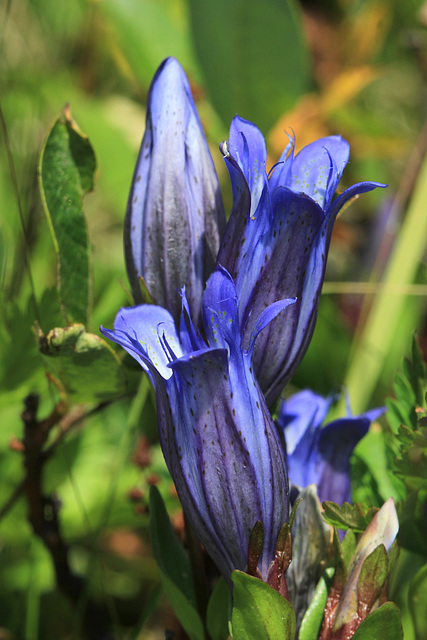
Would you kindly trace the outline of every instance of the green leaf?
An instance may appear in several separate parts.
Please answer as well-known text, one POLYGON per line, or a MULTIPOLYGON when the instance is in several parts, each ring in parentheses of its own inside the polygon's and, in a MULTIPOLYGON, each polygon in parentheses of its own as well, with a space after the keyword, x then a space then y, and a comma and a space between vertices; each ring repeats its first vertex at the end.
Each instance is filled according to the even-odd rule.
POLYGON ((178 540, 172 528, 166 509, 159 491, 153 485, 150 489, 150 535, 153 554, 160 571, 161 580, 167 596, 178 618, 191 640, 204 640, 204 634, 203 625, 195 606, 196 601, 189 558, 187 553, 178 540))
POLYGON ((67 106, 62 115, 54 124, 48 136, 40 158, 39 171, 39 182, 41 195, 46 213, 51 229, 58 258, 58 288, 63 312, 66 322, 76 321, 87 325, 90 300, 89 246, 86 223, 83 212, 82 201, 83 196, 93 189, 93 182, 96 163, 94 152, 87 137, 80 131, 71 116, 67 106))
POLYGON ((292 605, 267 584, 256 578, 239 571, 235 571, 231 574, 234 585, 233 595, 234 603, 232 615, 233 640, 293 640, 295 633, 295 615, 292 605))
POLYGON ((352 640, 378 640, 380 637, 388 640, 403 640, 403 632, 400 614, 398 607, 393 602, 387 602, 368 616, 359 627, 354 634, 352 640))
POLYGON ((427 638, 427 618, 426 613, 427 591, 427 564, 425 564, 418 572, 411 583, 408 596, 408 600, 417 640, 422 640, 427 638))
POLYGON ((324 511, 324 516, 328 523, 336 526, 341 529, 352 529, 359 532, 364 531, 374 516, 378 512, 378 508, 372 507, 366 509, 363 505, 359 504, 352 505, 346 502, 343 503, 342 508, 335 503, 327 501, 322 504, 324 511))
POLYGON ((190 0, 191 19, 196 49, 212 102, 227 127, 237 112, 245 118, 253 121, 266 133, 286 109, 290 108, 307 87, 309 74, 308 55, 302 28, 302 22, 298 4, 293 0, 217 0, 213 2, 201 2, 197 0, 190 0))
POLYGON ((74 400, 84 402, 97 400, 104 401, 122 395, 126 387, 126 381, 124 371, 119 358, 110 346, 99 336, 86 332, 83 324, 76 324, 66 328, 55 328, 45 335, 41 335, 39 340, 41 353, 46 357, 49 368, 58 379, 66 392, 72 396, 74 400))
POLYGON ((164 58, 171 55, 176 57, 187 71, 195 72, 194 55, 191 49, 189 31, 182 0, 137 0, 104 0, 99 7, 101 12, 109 20, 108 31, 114 34, 114 49, 120 51, 121 64, 124 57, 134 73, 138 82, 142 82, 148 87, 157 68, 164 58))
POLYGON ((229 611, 231 603, 231 596, 230 589, 222 576, 216 584, 208 603, 206 620, 207 630, 212 640, 226 640, 229 635, 228 625, 229 623, 229 611))

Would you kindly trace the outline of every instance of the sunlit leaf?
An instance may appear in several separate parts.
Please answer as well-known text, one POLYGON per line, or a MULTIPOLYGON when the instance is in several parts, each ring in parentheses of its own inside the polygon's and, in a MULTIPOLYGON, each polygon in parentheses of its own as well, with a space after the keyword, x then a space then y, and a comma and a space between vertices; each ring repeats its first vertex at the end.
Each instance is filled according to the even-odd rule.
POLYGON ((58 257, 58 289, 66 322, 75 321, 87 324, 90 305, 89 245, 85 218, 83 214, 82 199, 85 194, 93 189, 93 182, 96 165, 95 155, 88 139, 79 129, 71 117, 70 109, 66 107, 62 115, 54 124, 49 134, 40 158, 39 173, 40 189, 58 257))
POLYGON ((232 617, 233 640, 293 640, 295 633, 295 615, 292 605, 270 586, 258 579, 239 571, 234 571, 232 577, 234 584, 233 594, 234 604, 232 617))

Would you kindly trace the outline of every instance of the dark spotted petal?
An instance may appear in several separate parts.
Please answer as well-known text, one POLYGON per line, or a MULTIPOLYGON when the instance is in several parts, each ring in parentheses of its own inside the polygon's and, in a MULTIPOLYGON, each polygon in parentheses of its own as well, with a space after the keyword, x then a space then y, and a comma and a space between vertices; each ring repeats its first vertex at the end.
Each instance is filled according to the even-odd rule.
POLYGON ((214 266, 224 222, 223 208, 216 173, 184 71, 175 59, 169 58, 162 63, 153 80, 148 97, 146 127, 131 187, 125 223, 125 252, 128 274, 135 300, 142 301, 138 277, 143 276, 154 302, 167 308, 178 322, 181 306, 178 290, 185 285, 190 309, 197 324, 201 298, 206 280, 214 266))

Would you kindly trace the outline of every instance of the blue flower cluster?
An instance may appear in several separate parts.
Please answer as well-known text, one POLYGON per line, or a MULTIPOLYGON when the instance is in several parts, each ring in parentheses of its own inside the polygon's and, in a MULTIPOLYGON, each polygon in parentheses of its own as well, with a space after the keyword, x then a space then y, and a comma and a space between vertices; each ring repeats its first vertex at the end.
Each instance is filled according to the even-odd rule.
POLYGON ((162 450, 184 510, 199 538, 227 580, 234 569, 246 570, 250 535, 258 520, 264 527, 264 543, 257 572, 265 581, 275 554, 277 537, 289 514, 288 463, 294 484, 317 483, 322 498, 334 498, 325 489, 334 486, 335 459, 341 459, 336 473, 348 480, 348 459, 353 447, 369 426, 371 415, 334 422, 309 440, 326 415, 326 400, 300 395, 281 406, 278 429, 269 412, 305 354, 314 329, 333 225, 339 211, 353 196, 383 185, 371 182, 358 183, 333 199, 349 155, 348 143, 335 135, 316 141, 295 155, 293 139, 268 175, 266 171, 266 148, 263 136, 254 124, 236 116, 231 125, 228 141, 220 146, 231 180, 234 204, 227 225, 215 169, 185 74, 176 59, 165 59, 154 77, 148 97, 146 128, 132 183, 125 224, 125 256, 135 302, 141 302, 141 281, 155 302, 119 310, 113 330, 100 330, 130 353, 146 371, 156 391, 159 432, 162 450), (347 438, 347 447, 336 455, 341 437, 347 438), (288 461, 283 442, 283 432, 288 444, 288 461))

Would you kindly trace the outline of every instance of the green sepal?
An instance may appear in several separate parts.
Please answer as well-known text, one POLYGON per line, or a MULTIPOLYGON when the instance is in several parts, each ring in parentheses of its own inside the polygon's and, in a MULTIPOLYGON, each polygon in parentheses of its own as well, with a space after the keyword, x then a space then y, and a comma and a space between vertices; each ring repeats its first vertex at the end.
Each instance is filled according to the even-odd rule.
POLYGON ((383 586, 386 581, 388 573, 388 558, 386 550, 383 544, 378 545, 363 563, 359 578, 357 587, 359 614, 360 616, 360 608, 370 611, 375 602, 379 597, 383 586))

